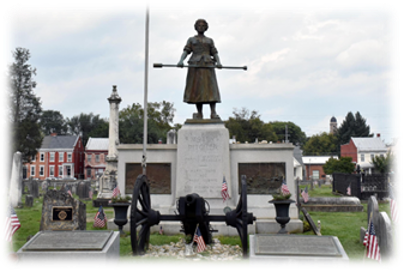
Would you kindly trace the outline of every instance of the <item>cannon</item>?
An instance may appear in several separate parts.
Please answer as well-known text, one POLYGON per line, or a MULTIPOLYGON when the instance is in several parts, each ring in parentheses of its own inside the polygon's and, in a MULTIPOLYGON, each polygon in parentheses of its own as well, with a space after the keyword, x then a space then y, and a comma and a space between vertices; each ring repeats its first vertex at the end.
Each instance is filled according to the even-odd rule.
POLYGON ((210 209, 208 202, 197 194, 193 193, 179 198, 176 204, 177 213, 173 215, 161 215, 159 211, 151 210, 151 205, 149 187, 146 175, 139 175, 136 180, 133 191, 130 219, 131 243, 133 255, 143 255, 149 243, 150 235, 150 229, 153 225, 157 225, 161 221, 182 221, 182 231, 187 235, 193 235, 198 225, 202 236, 206 244, 212 243, 212 233, 217 231, 212 229, 210 222, 224 222, 228 225, 236 228, 242 243, 243 257, 248 257, 248 241, 247 226, 257 219, 252 214, 247 212, 247 189, 246 178, 243 174, 241 185, 241 194, 236 209, 227 211, 224 215, 209 215, 210 209))

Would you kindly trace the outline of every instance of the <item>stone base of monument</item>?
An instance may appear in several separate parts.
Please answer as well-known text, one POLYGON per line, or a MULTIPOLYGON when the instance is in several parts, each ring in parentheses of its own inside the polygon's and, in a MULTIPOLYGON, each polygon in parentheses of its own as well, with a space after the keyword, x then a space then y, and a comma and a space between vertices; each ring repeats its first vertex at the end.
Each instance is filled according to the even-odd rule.
POLYGON ((73 260, 71 261, 97 259, 97 261, 110 261, 114 259, 119 259, 120 247, 120 237, 118 231, 40 231, 21 248, 17 252, 17 257, 19 261, 31 261, 40 259, 61 260, 73 260))
POLYGON ((314 262, 318 263, 323 262, 344 262, 349 261, 349 258, 337 237, 333 236, 317 236, 295 235, 249 235, 249 242, 250 262, 265 261, 271 261, 271 263, 278 261, 284 263, 285 261, 290 262, 299 262, 299 264, 306 261, 311 264, 314 262))

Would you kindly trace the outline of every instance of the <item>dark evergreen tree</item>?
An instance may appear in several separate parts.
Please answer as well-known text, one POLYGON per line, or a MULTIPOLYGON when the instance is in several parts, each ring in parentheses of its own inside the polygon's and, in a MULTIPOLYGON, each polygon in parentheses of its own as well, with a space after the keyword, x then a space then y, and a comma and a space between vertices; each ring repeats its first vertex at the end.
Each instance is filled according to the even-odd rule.
POLYGON ((77 115, 67 119, 67 123, 69 132, 69 134, 76 135, 80 135, 83 141, 83 143, 85 146, 87 142, 90 137, 108 137, 109 129, 109 124, 107 120, 103 119, 98 115, 81 113, 80 115, 77 115))
POLYGON ((34 90, 36 83, 33 78, 36 73, 36 69, 31 66, 28 62, 30 58, 30 53, 28 49, 21 48, 17 48, 13 53, 14 63, 9 66, 8 79, 8 90, 10 98, 10 105, 9 118, 11 130, 11 138, 12 142, 10 151, 13 152, 20 151, 24 162, 29 161, 36 154, 42 143, 43 136, 42 138, 39 122, 42 110, 40 98, 35 95, 34 90))
POLYGON ((357 112, 354 117, 353 112, 349 112, 339 128, 337 134, 339 146, 340 145, 346 144, 350 142, 351 137, 373 137, 373 134, 370 134, 370 128, 366 123, 366 119, 365 119, 361 116, 359 112, 357 112))

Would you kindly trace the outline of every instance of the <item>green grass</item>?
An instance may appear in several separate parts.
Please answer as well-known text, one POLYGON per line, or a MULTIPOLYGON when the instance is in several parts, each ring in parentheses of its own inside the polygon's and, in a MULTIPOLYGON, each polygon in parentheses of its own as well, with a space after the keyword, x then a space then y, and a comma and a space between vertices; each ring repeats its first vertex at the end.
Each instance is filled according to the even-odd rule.
POLYGON ((306 187, 307 186, 308 188, 309 197, 340 197, 340 195, 333 194, 332 191, 332 186, 330 185, 322 185, 321 188, 317 186, 314 186, 313 190, 310 190, 310 185, 303 185, 299 185, 299 188, 304 190, 306 187))
MULTIPOLYGON (((322 235, 337 236, 351 260, 362 260, 365 248, 360 241, 360 227, 367 227, 367 202, 365 201, 361 204, 365 207, 363 212, 308 212, 316 224, 319 219, 321 222, 321 231, 322 235)), ((21 223, 21 227, 14 235, 12 249, 15 252, 25 244, 28 236, 34 236, 39 230, 42 211, 42 196, 38 199, 35 198, 33 207, 16 208, 15 210, 21 223)), ((157 233, 150 234, 150 244, 157 245, 169 244, 172 242, 176 243, 185 237, 182 234, 170 236, 166 235, 160 235, 157 233)), ((86 204, 87 222, 87 230, 107 230, 93 227, 93 219, 99 208, 93 207, 91 200, 80 200, 86 204)), ((125 237, 120 237, 120 255, 123 257, 131 257, 132 252, 130 236, 128 232, 125 237)), ((315 187, 315 189, 309 192, 310 197, 339 197, 331 193, 331 186, 323 186, 321 188, 315 187)), ((237 245, 241 246, 241 242, 239 236, 217 236, 222 244, 237 245)), ((379 210, 387 212, 390 216, 389 203, 379 203, 379 210)), ((104 210, 109 219, 113 218, 113 208, 105 207, 104 210)), ((300 235, 315 235, 311 230, 300 235)), ((23 197, 23 202, 25 201, 25 197, 23 197)))

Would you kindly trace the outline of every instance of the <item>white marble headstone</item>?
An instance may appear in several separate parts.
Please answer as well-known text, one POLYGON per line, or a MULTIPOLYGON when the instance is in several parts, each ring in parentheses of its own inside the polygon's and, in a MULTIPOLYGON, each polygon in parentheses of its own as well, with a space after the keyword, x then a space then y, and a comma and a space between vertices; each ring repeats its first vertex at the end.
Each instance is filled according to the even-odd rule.
POLYGON ((13 160, 11 178, 9 195, 11 203, 12 206, 15 207, 21 205, 22 205, 22 194, 23 190, 22 171, 22 158, 21 153, 17 151, 18 152, 15 152, 13 156, 13 160))

